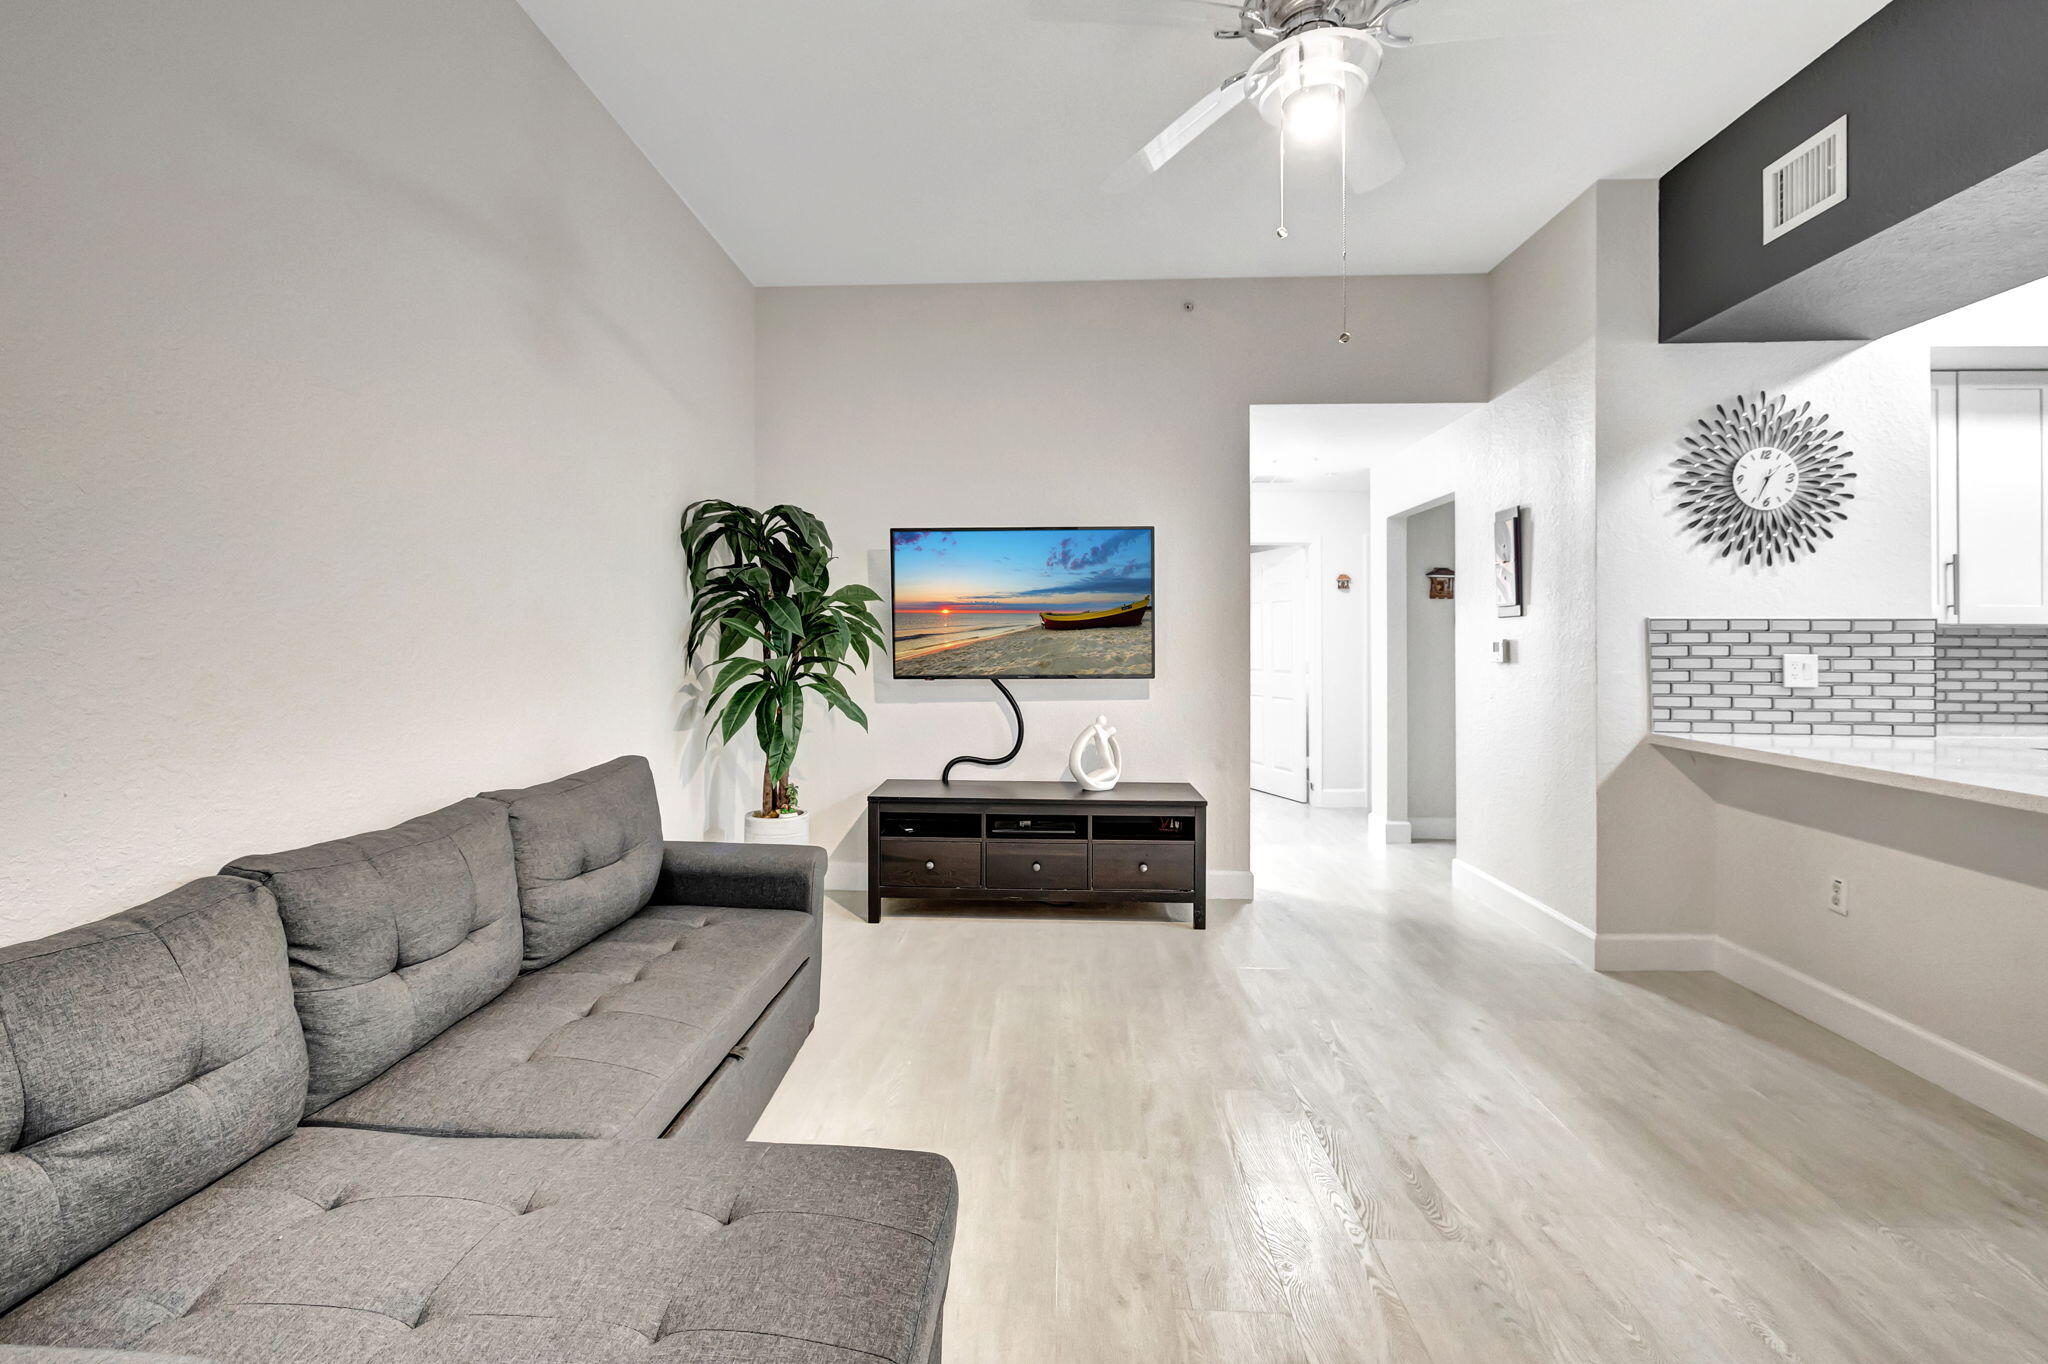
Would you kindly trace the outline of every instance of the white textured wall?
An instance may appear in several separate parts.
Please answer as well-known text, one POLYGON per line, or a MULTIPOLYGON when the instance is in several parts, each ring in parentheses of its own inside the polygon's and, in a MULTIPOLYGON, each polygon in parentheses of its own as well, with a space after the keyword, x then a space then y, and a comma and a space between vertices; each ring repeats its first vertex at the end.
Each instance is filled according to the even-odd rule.
POLYGON ((1367 701, 1366 622, 1370 496, 1365 492, 1254 487, 1251 497, 1251 540, 1254 545, 1300 543, 1312 546, 1316 577, 1310 588, 1317 607, 1320 670, 1313 699, 1317 713, 1311 762, 1316 801, 1357 806, 1365 802, 1367 779, 1367 701), (1341 573, 1353 578, 1352 590, 1340 591, 1335 582, 1341 573))
MULTIPOLYGON (((804 504, 832 525, 847 573, 886 588, 886 535, 891 526, 1141 524, 1157 526, 1159 679, 1148 683, 1038 682, 1017 688, 1030 721, 1026 750, 1000 776, 1057 779, 1073 736, 1099 712, 1121 727, 1129 779, 1191 780, 1212 802, 1211 866, 1223 872, 1248 868, 1248 408, 1254 404, 1473 401, 1485 392, 1486 297, 1483 281, 1469 278, 1367 279, 1354 283, 1354 345, 1336 345, 1336 283, 1327 280, 762 290, 759 309, 760 496, 804 504)), ((817 835, 846 870, 864 857, 864 797, 887 777, 932 777, 956 753, 999 753, 1010 743, 1009 719, 987 683, 895 683, 884 676, 855 686, 874 719, 866 736, 836 718, 816 727, 835 736, 804 751, 798 770, 817 835)))
POLYGON ((111 913, 241 854, 359 832, 491 787, 539 780, 629 750, 654 758, 673 833, 698 834, 705 822, 696 746, 676 728, 684 602, 673 541, 677 511, 691 495, 751 492, 753 290, 510 0, 196 1, 172 5, 14 4, 0 46, 0 314, 0 754, 0 942, 111 913))
POLYGON ((1877 342, 1671 346, 1657 343, 1657 198, 1655 182, 1610 182, 1599 187, 1599 388, 1601 931, 1611 933, 1704 931, 1715 911, 1702 843, 1701 795, 1661 753, 1640 745, 1649 725, 1645 621, 1653 617, 1896 617, 1932 614, 1932 511, 1927 341, 1909 334, 1877 342), (1830 413, 1847 438, 1858 480, 1849 518, 1819 552, 1787 566, 1744 567, 1694 543, 1675 514, 1670 482, 1681 439, 1718 404, 1764 391, 1830 413))
MULTIPOLYGON (((1468 866, 1589 929, 1595 918, 1594 793, 1593 511, 1595 198, 1589 192, 1516 252, 1488 278, 1492 315, 1490 404, 1423 442, 1374 477, 1374 515, 1381 545, 1374 558, 1388 574, 1404 561, 1406 527, 1390 519, 1450 494, 1456 497, 1457 570, 1464 585, 1457 606, 1458 816, 1459 856, 1468 866), (1497 618, 1492 593, 1492 535, 1496 511, 1525 508, 1525 616, 1497 618), (1515 663, 1493 664, 1491 642, 1513 640, 1515 663)), ((1373 716, 1375 804, 1390 820, 1410 817, 1405 780, 1407 697, 1375 662, 1375 691, 1390 698, 1373 716)), ((1377 655, 1406 657, 1381 634, 1399 630, 1405 604, 1394 601, 1374 629, 1377 655)))

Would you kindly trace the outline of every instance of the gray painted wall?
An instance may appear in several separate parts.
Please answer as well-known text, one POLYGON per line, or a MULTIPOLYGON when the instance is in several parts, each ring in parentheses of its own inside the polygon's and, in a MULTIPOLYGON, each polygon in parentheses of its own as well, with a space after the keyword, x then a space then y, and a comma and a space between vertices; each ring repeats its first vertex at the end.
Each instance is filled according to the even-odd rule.
MULTIPOLYGON (((1248 704, 1249 408, 1252 404, 1477 401, 1486 394, 1487 296, 1483 279, 1410 277, 1354 281, 1355 315, 1375 319, 1349 347, 1335 343, 1337 282, 1316 279, 1052 285, 768 289, 759 295, 760 495, 799 501, 833 525, 847 571, 887 589, 886 537, 891 526, 1155 524, 1157 535, 1159 677, 1151 683, 1040 682, 1017 687, 1030 724, 1025 750, 1002 776, 1057 779, 1074 736, 1099 713, 1119 725, 1129 779, 1191 780, 1212 802, 1211 862, 1218 873, 1249 869, 1248 704)), ((867 677, 853 689, 874 722, 867 736, 831 720, 832 739, 806 751, 798 765, 816 836, 833 853, 842 882, 859 871, 866 793, 887 777, 932 776, 955 754, 1003 752, 1011 740, 1009 716, 987 683, 898 682, 867 677)))
POLYGON ((511 0, 271 0, 266 4, 10 5, 0 49, 0 114, 8 162, 0 207, 0 448, 0 740, 9 778, 0 788, 0 942, 30 937, 119 910, 238 855, 375 828, 490 787, 525 784, 630 750, 654 759, 671 831, 695 836, 710 822, 697 746, 678 724, 684 606, 674 517, 692 495, 751 493, 753 290, 511 0))
MULTIPOLYGON (((1662 337, 1674 340, 1845 253, 1850 253, 2048 150, 2048 82, 2041 79, 2041 55, 2048 50, 2048 6, 2021 0, 1894 0, 1663 178, 1662 337), (1850 200, 1772 243, 1763 242, 1760 191, 1764 169, 1846 114, 1850 121, 1850 200)), ((2042 238, 2040 178, 2036 174, 2010 194, 1994 195, 1932 235, 1902 235, 1906 257, 1876 252, 1860 270, 1845 273, 1833 291, 1790 297, 1781 311, 1810 337, 1884 335, 1856 328, 1879 308, 1839 284, 1861 276, 1875 292, 1910 296, 1927 310, 1888 322, 1887 332, 2039 276, 2042 238), (2032 241, 2033 272, 1994 282, 1984 270, 1995 260, 1974 239, 2001 236, 2032 241), (1828 329, 1829 306, 1843 310, 1836 329, 1828 329)), ((1715 339, 1758 339, 1770 332, 1771 309, 1759 309, 1740 338, 1715 333, 1715 339)))
MULTIPOLYGON (((1457 813, 1457 681, 1456 602, 1430 599, 1427 573, 1433 568, 1457 565, 1456 504, 1443 504, 1410 516, 1407 538, 1409 608, 1407 633, 1409 820, 1418 838, 1445 836, 1457 813)), ((1489 580, 1482 578, 1459 582, 1458 587, 1477 596, 1480 608, 1488 605, 1489 580)))

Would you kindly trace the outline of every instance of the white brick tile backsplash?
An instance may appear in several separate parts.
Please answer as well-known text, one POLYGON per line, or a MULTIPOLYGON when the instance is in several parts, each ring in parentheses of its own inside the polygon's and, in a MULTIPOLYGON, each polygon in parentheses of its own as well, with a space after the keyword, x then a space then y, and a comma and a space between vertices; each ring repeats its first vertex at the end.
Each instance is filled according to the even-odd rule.
MULTIPOLYGON (((1930 732, 1937 706, 1936 624, 1933 620, 1813 619, 1658 619, 1648 622, 1653 726, 1658 732, 1814 734, 1881 734, 1930 732), (1772 660, 1791 653, 1813 653, 1823 658, 1821 687, 1796 691, 1782 686, 1783 669, 1772 660)), ((2048 688, 2038 699, 2048 713, 2048 688)))
POLYGON ((2048 725, 2048 628, 2031 626, 1964 625, 1940 627, 1936 633, 1934 668, 1939 723, 1959 725, 2048 725))
POLYGON ((1941 626, 1924 619, 1655 619, 1648 622, 1653 727, 1660 732, 1688 732, 1928 736, 1938 725, 2048 724, 2048 626, 1941 626), (1782 668, 1770 661, 1787 653, 1814 653, 1823 659, 1821 687, 1796 691, 1782 687, 1782 668))

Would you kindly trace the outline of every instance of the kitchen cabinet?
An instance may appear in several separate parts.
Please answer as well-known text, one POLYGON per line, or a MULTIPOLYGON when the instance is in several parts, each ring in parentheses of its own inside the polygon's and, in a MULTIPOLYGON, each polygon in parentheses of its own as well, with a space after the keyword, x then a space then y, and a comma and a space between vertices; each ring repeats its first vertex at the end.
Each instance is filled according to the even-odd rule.
POLYGON ((1951 623, 2048 625, 2048 371, 1970 372, 1937 374, 1934 386, 1939 564, 1942 619, 1951 623))

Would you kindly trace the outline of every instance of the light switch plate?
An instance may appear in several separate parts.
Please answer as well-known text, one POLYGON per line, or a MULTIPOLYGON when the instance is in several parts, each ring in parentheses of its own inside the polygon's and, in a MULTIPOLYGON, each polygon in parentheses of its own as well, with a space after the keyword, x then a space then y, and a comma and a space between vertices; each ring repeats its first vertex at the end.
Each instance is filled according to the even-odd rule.
POLYGON ((1492 645, 1493 659, 1498 664, 1508 664, 1513 662, 1513 640, 1495 640, 1492 645))
POLYGON ((1817 688, 1821 686, 1821 656, 1814 654, 1788 654, 1783 656, 1783 685, 1789 688, 1817 688))

